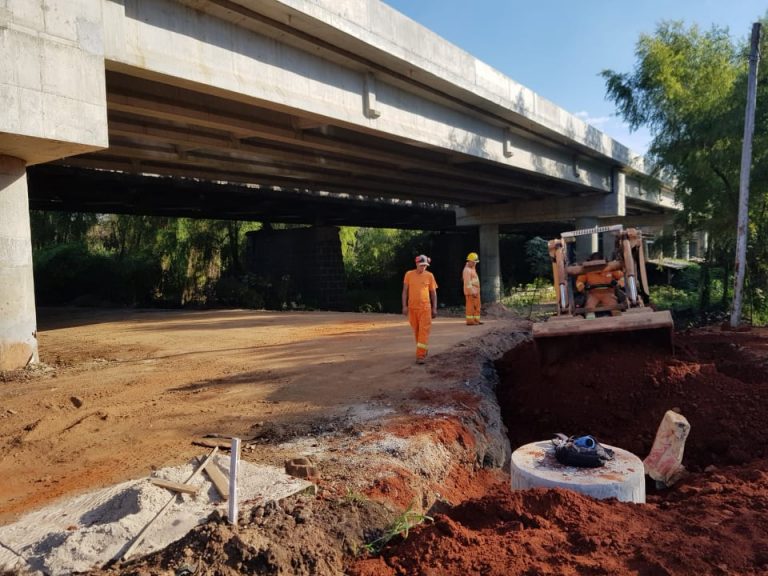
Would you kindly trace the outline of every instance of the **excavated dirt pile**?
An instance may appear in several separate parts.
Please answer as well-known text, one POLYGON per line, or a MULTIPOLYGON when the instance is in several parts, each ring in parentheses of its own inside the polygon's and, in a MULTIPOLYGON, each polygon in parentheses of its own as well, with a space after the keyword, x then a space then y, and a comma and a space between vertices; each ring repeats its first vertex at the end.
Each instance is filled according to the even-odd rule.
POLYGON ((646 456, 663 415, 670 408, 683 414, 692 425, 683 462, 690 474, 672 487, 658 492, 649 482, 646 505, 591 499, 569 491, 540 489, 513 493, 502 483, 481 499, 471 500, 436 514, 378 557, 356 563, 351 575, 569 575, 584 574, 689 575, 768 575, 768 442, 764 439, 768 417, 768 330, 734 333, 711 329, 677 335, 674 355, 635 341, 629 348, 619 339, 603 339, 597 348, 563 356, 555 363, 541 367, 535 346, 530 342, 509 352, 498 364, 502 382, 498 391, 512 447, 552 437, 557 431, 571 435, 592 434, 602 442, 646 456))

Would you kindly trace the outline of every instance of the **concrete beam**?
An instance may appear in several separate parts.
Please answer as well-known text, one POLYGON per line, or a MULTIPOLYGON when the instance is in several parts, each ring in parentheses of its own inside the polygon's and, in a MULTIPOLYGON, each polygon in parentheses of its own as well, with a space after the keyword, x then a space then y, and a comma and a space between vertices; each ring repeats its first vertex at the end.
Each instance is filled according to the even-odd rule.
POLYGON ((631 199, 633 203, 646 205, 658 209, 663 209, 671 211, 678 211, 680 208, 676 202, 674 196, 674 190, 669 186, 656 183, 652 183, 646 178, 641 178, 635 175, 626 176, 625 190, 626 198, 631 199))
POLYGON ((39 0, 26 0, 22 2, 3 3, 4 8, 0 8, 0 70, 0 154, 21 159, 28 165, 53 160, 102 148, 108 145, 106 114, 106 96, 102 31, 102 0, 79 0, 75 2, 39 0))
MULTIPOLYGON (((282 112, 327 119, 331 124, 346 126, 398 140, 499 163, 594 190, 610 192, 610 164, 574 150, 569 136, 534 135, 531 121, 512 127, 512 118, 504 118, 401 73, 391 61, 397 60, 389 50, 402 51, 406 46, 379 41, 387 37, 382 20, 356 21, 355 3, 344 2, 344 18, 339 19, 338 8, 296 1, 288 11, 302 12, 302 21, 315 20, 305 33, 297 20, 293 37, 285 20, 266 21, 264 14, 287 9, 278 2, 241 3, 232 22, 222 13, 215 18, 170 0, 148 2, 125 1, 123 17, 114 6, 105 12, 105 37, 121 39, 107 42, 107 66, 112 70, 161 81, 167 85, 185 87, 282 112), (362 48, 360 39, 347 37, 337 31, 352 21, 370 44, 362 48), (335 42, 320 41, 323 35, 330 32, 335 42)), ((407 47, 436 54, 456 48, 419 26, 407 40, 407 47)), ((549 103, 538 112, 551 123, 568 122, 561 130, 568 135, 577 135, 580 121, 549 103)), ((412 29, 414 23, 381 4, 389 22, 412 29)), ((428 80, 447 87, 455 80, 452 74, 439 80, 430 75, 428 80)), ((519 106, 517 98, 509 96, 507 112, 519 106)), ((203 10, 217 10, 213 2, 195 6, 203 10)), ((484 78, 491 71, 484 65, 484 78)), ((369 3, 378 9, 380 3, 369 3)))
POLYGON ((608 217, 600 219, 600 226, 606 226, 620 224, 626 227, 645 228, 656 228, 671 225, 674 219, 674 213, 661 213, 659 214, 645 214, 608 217))
POLYGON ((567 221, 582 217, 599 218, 618 216, 618 200, 615 194, 585 196, 576 198, 560 198, 549 200, 527 201, 460 208, 456 209, 457 225, 462 226, 475 226, 485 224, 513 224, 534 223, 550 221, 567 221))
POLYGON ((377 74, 383 71, 415 85, 419 85, 435 94, 443 94, 466 106, 484 110, 511 124, 527 127, 552 139, 568 139, 609 158, 615 163, 631 165, 642 171, 643 159, 623 145, 541 96, 503 74, 382 2, 373 1, 307 0, 282 0, 275 2, 260 0, 239 0, 237 11, 225 10, 219 3, 196 0, 178 0, 196 9, 256 30, 264 27, 265 16, 280 24, 290 22, 272 33, 279 33, 282 41, 291 42, 297 46, 307 43, 309 37, 319 40, 316 51, 323 51, 330 58, 376 67, 377 74), (328 44, 338 49, 335 53, 322 44, 328 44))

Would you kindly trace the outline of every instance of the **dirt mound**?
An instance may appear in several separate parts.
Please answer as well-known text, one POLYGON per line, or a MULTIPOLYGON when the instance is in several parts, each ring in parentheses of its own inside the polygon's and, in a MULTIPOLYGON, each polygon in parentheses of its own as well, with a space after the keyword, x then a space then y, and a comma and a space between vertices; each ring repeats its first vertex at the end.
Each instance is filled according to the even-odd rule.
POLYGON ((740 469, 727 468, 708 476, 699 476, 677 489, 674 496, 664 499, 652 497, 647 505, 595 500, 569 491, 540 489, 512 493, 505 484, 481 499, 465 503, 435 517, 434 522, 414 528, 406 539, 386 550, 380 557, 358 562, 348 573, 352 576, 446 576, 474 574, 506 576, 511 574, 567 576, 589 574, 629 574, 656 575, 723 574, 755 575, 768 573, 768 528, 761 519, 768 505, 768 474, 762 471, 768 462, 762 460, 740 469))
POLYGON ((685 415, 692 425, 683 462, 692 473, 672 488, 659 492, 650 491, 645 505, 596 500, 562 490, 509 491, 505 482, 480 499, 470 500, 435 515, 434 522, 421 524, 377 557, 358 561, 349 572, 353 576, 507 574, 553 575, 602 574, 685 575, 768 574, 768 526, 762 519, 768 509, 767 445, 762 437, 768 417, 768 330, 738 333, 703 330, 678 336, 675 354, 636 343, 630 348, 615 338, 603 339, 595 348, 562 355, 557 364, 541 366, 532 342, 510 351, 499 364, 502 383, 498 393, 513 446, 548 438, 555 432, 596 435, 600 440, 645 455, 649 449, 664 411, 674 409, 685 415))
POLYGON ((365 499, 352 497, 333 502, 304 496, 290 498, 278 503, 270 502, 252 509, 236 528, 217 516, 162 551, 147 556, 124 567, 115 567, 97 571, 90 574, 118 574, 138 576, 150 576, 183 572, 184 568, 195 574, 238 575, 243 574, 312 576, 318 574, 339 574, 345 556, 354 556, 360 552, 367 541, 376 539, 376 533, 369 531, 368 527, 382 525, 388 521, 392 513, 387 507, 365 499))

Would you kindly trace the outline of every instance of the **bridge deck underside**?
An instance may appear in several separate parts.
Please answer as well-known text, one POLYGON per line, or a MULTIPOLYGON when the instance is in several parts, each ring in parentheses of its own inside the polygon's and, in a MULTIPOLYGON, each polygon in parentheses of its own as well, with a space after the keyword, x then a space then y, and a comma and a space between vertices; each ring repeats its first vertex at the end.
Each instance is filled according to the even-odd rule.
MULTIPOLYGON (((501 204, 595 194, 590 189, 487 162, 477 157, 419 146, 414 142, 384 138, 379 134, 309 116, 195 90, 191 87, 171 86, 152 79, 107 70, 109 149, 29 168, 30 205, 33 209, 156 214, 311 224, 381 226, 399 228, 448 229, 454 225, 453 207, 501 204)), ((628 213, 646 211, 642 206, 628 206, 628 213)))

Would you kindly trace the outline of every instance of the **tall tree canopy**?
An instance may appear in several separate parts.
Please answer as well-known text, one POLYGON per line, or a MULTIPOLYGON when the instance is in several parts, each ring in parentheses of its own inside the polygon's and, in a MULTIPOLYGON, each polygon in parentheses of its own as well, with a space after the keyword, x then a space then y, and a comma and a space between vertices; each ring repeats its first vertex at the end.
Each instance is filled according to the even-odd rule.
MULTIPOLYGON (((676 198, 684 208, 678 219, 678 229, 709 231, 714 257, 722 262, 732 261, 738 210, 739 185, 747 86, 749 41, 733 41, 727 29, 715 26, 704 32, 695 26, 686 27, 682 22, 662 22, 653 35, 641 35, 635 47, 636 63, 632 72, 626 74, 604 69, 608 97, 616 103, 619 113, 633 129, 647 125, 652 136, 648 155, 656 171, 670 176, 675 183, 676 198)), ((753 165, 750 184, 749 275, 753 289, 764 288, 768 277, 768 249, 756 239, 765 238, 768 231, 768 141, 768 74, 763 64, 759 71, 757 109, 753 146, 753 165)), ((757 293, 765 305, 764 293, 757 293)), ((764 33, 760 46, 766 44, 764 33)))

